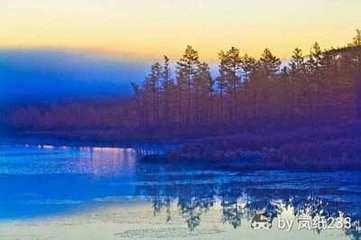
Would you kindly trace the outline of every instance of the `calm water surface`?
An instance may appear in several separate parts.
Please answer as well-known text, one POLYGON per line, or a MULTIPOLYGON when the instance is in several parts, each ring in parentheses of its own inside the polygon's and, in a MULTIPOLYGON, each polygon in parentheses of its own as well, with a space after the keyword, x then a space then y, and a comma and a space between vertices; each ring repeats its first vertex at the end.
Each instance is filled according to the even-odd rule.
MULTIPOLYGON (((254 171, 223 171, 210 164, 149 164, 138 160, 144 155, 164 152, 168 146, 140 145, 129 147, 80 147, 15 144, 0 145, 0 221, 54 216, 86 211, 91 208, 96 208, 119 203, 127 203, 131 208, 135 198, 154 211, 152 218, 157 218, 159 213, 165 215, 164 224, 176 217, 182 217, 184 226, 191 232, 201 231, 207 220, 214 215, 221 226, 231 226, 230 231, 238 229, 246 222, 255 232, 258 227, 271 228, 279 227, 277 222, 287 211, 290 216, 297 217, 297 224, 305 217, 328 219, 328 226, 333 225, 330 221, 334 218, 347 223, 350 218, 350 226, 343 225, 342 233, 350 239, 360 239, 361 234, 358 227, 358 222, 361 218, 361 173, 356 171, 320 172, 254 171)), ((311 229, 319 234, 329 229, 315 228, 313 224, 311 229)))

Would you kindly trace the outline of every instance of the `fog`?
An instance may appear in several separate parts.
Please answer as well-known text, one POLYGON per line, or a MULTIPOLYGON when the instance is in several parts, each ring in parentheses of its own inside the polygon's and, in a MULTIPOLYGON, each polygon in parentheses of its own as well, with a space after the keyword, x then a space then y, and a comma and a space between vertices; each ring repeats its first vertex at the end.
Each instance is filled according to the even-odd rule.
POLYGON ((118 57, 111 57, 96 53, 91 53, 80 51, 68 50, 31 49, 33 50, 0 50, 0 98, 2 103, 9 103, 45 101, 71 98, 86 97, 119 96, 130 95, 132 92, 130 81, 140 82, 146 74, 149 67, 150 61, 141 60, 118 57))

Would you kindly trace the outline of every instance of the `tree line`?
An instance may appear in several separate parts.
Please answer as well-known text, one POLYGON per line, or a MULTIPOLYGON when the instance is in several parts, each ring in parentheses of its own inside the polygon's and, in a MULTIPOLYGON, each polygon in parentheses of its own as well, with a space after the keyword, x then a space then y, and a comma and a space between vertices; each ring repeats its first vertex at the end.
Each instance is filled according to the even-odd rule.
POLYGON ((316 42, 312 47, 310 52, 305 54, 298 47, 293 51, 292 56, 287 62, 283 62, 267 48, 258 59, 242 53, 234 47, 219 53, 218 72, 211 71, 209 64, 201 60, 197 51, 192 46, 187 46, 184 55, 173 64, 168 57, 164 56, 163 61, 152 64, 149 73, 141 84, 132 83, 134 91, 132 98, 89 99, 88 101, 69 101, 10 107, 3 110, 0 125, 12 131, 39 130, 76 130, 97 129, 97 138, 111 139, 122 138, 140 138, 200 136, 227 134, 233 131, 256 131, 266 129, 284 130, 307 126, 319 126, 332 125, 359 120, 361 116, 361 32, 359 29, 352 42, 345 47, 323 50, 316 42))
POLYGON ((304 54, 300 48, 295 49, 289 62, 282 64, 281 60, 266 48, 259 59, 254 58, 246 54, 242 56, 238 48, 232 47, 228 50, 219 52, 219 63, 217 76, 213 77, 210 70, 209 64, 201 60, 197 51, 191 46, 187 46, 184 54, 176 63, 173 71, 169 58, 165 55, 162 63, 157 62, 152 65, 149 73, 141 84, 132 83, 134 91, 133 99, 137 123, 140 128, 159 127, 177 127, 220 126, 254 128, 262 126, 281 127, 291 127, 309 125, 315 126, 327 124, 334 124, 347 121, 352 121, 358 118, 361 96, 361 31, 357 29, 357 34, 349 45, 342 48, 323 50, 316 41, 308 54, 304 54))

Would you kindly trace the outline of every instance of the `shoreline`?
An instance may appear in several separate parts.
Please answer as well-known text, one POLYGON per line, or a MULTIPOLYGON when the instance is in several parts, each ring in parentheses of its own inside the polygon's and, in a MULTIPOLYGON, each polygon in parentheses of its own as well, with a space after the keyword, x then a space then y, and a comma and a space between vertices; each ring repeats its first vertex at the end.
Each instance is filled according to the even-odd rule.
POLYGON ((245 170, 340 170, 361 170, 361 121, 338 126, 317 128, 302 128, 289 131, 277 131, 261 133, 237 133, 230 135, 213 136, 193 138, 176 138, 159 140, 133 139, 125 140, 115 132, 108 131, 104 132, 99 130, 85 131, 38 131, 18 133, 7 138, 11 143, 40 144, 64 145, 77 147, 81 146, 114 147, 135 147, 139 146, 154 147, 164 147, 162 155, 149 156, 144 162, 171 163, 211 163, 223 169, 240 171, 245 170), (112 137, 107 137, 110 132, 112 137))
POLYGON ((58 135, 28 134, 12 134, 14 135, 1 136, 0 140, 7 142, 4 144, 18 144, 45 145, 61 146, 78 147, 86 146, 93 147, 116 147, 123 148, 135 146, 139 145, 144 146, 151 145, 158 146, 156 145, 167 146, 178 145, 182 144, 181 142, 157 141, 158 142, 150 141, 140 141, 132 140, 128 141, 124 140, 120 141, 110 140, 89 140, 74 138, 65 138, 58 135))

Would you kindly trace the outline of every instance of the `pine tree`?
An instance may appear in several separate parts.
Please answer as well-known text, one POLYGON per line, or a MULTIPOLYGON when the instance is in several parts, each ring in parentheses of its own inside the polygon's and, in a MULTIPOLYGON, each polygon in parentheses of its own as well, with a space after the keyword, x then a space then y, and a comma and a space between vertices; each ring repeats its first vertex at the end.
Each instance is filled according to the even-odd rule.
POLYGON ((310 100, 310 95, 309 88, 310 88, 308 79, 306 75, 307 73, 307 67, 306 62, 301 49, 296 48, 293 52, 290 62, 290 71, 289 75, 291 87, 292 105, 292 116, 297 123, 297 119, 300 122, 305 121, 309 116, 310 106, 309 108, 310 100))
POLYGON ((303 70, 304 68, 304 58, 302 52, 303 51, 299 48, 295 48, 295 49, 291 58, 290 63, 291 70, 294 72, 298 72, 303 70))
POLYGON ((160 63, 157 62, 151 66, 151 70, 149 74, 146 78, 143 84, 143 93, 144 103, 148 106, 145 110, 146 125, 154 125, 158 123, 160 119, 160 95, 159 86, 162 75, 162 67, 160 63))
POLYGON ((227 103, 228 112, 228 116, 229 120, 233 122, 237 120, 239 116, 240 100, 241 91, 242 85, 242 60, 239 54, 239 49, 232 47, 229 51, 225 52, 221 51, 219 54, 220 63, 219 68, 219 73, 220 75, 217 81, 221 81, 224 85, 224 90, 227 95, 228 99, 227 103))
POLYGON ((243 112, 244 120, 249 122, 252 116, 252 111, 251 107, 253 104, 252 100, 250 96, 250 85, 251 79, 255 77, 258 74, 256 74, 258 66, 258 63, 255 58, 251 57, 246 54, 242 57, 242 66, 243 74, 242 79, 244 92, 244 96, 243 103, 244 101, 243 112))
POLYGON ((333 56, 326 51, 322 51, 318 43, 316 42, 311 50, 309 64, 310 69, 311 83, 312 102, 311 121, 314 124, 323 124, 333 120, 329 116, 332 109, 332 86, 335 80, 335 75, 334 70, 336 69, 333 56))
POLYGON ((167 125, 171 124, 170 123, 175 121, 175 117, 176 101, 175 97, 176 95, 176 89, 174 81, 172 77, 172 74, 170 66, 169 59, 167 56, 164 56, 164 62, 162 67, 161 80, 161 108, 162 122, 163 122, 167 125))
POLYGON ((265 120, 265 119, 269 120, 271 116, 272 110, 272 104, 270 101, 270 96, 274 82, 272 81, 276 79, 276 73, 279 71, 281 63, 280 59, 273 55, 269 49, 265 49, 258 63, 258 67, 254 79, 252 79, 253 84, 252 84, 255 95, 254 94, 255 107, 254 111, 255 111, 256 118, 260 118, 257 120, 265 120))
POLYGON ((193 49, 189 44, 186 49, 185 53, 181 59, 177 63, 177 80, 178 102, 179 116, 182 123, 191 123, 194 112, 192 99, 193 97, 193 91, 192 87, 196 77, 198 71, 198 67, 200 63, 199 60, 198 52, 193 49))
POLYGON ((195 114, 195 120, 197 124, 206 123, 210 120, 211 116, 212 109, 211 107, 214 82, 212 78, 208 64, 203 62, 198 65, 198 70, 193 86, 194 90, 195 114))
POLYGON ((269 49, 265 49, 259 61, 260 62, 260 66, 266 78, 271 78, 279 71, 281 63, 280 59, 273 55, 269 49))

